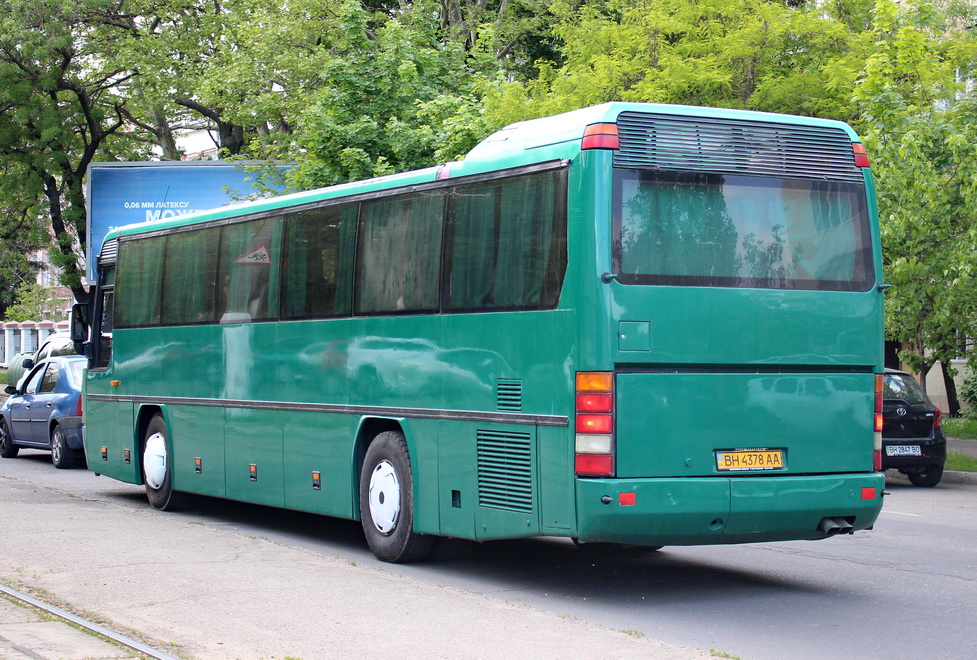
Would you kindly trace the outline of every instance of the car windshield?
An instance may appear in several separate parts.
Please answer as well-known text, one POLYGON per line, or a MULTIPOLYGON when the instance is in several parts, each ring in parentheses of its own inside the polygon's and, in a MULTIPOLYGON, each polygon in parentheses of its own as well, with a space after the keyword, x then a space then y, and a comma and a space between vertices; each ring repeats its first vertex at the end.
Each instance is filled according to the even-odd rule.
POLYGON ((904 401, 909 404, 917 404, 926 402, 926 397, 917 381, 913 377, 903 374, 886 374, 884 381, 884 398, 891 400, 899 400, 904 401))

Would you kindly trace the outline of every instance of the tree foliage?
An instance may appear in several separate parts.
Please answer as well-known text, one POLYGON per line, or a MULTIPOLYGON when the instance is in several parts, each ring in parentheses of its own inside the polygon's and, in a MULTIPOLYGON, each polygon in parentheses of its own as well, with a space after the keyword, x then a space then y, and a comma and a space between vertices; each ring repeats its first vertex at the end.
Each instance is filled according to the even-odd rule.
POLYGON ((855 90, 879 184, 879 202, 885 274, 894 287, 886 296, 887 338, 905 343, 910 348, 902 353, 902 360, 924 376, 938 360, 951 377, 950 360, 961 355, 966 337, 977 337, 977 205, 977 101, 965 96, 960 71, 973 71, 976 53, 973 37, 925 2, 902 12, 893 4, 880 0, 875 6, 875 52, 866 63, 865 72, 855 90))
POLYGON ((175 135, 186 128, 206 127, 216 134, 224 158, 287 160, 299 164, 290 174, 292 188, 308 188, 456 160, 491 131, 511 122, 613 100, 695 104, 820 116, 848 121, 866 135, 878 184, 886 278, 896 285, 887 296, 887 335, 912 347, 904 358, 919 371, 960 352, 960 337, 977 335, 974 291, 977 191, 977 110, 972 91, 961 84, 975 69, 973 4, 967 1, 809 0, 288 0, 0 0, 0 237, 0 309, 11 304, 16 288, 32 280, 27 254, 48 241, 76 297, 84 298, 79 257, 86 241, 84 180, 88 164, 96 160, 147 159, 151 149, 162 158, 181 158, 175 135))

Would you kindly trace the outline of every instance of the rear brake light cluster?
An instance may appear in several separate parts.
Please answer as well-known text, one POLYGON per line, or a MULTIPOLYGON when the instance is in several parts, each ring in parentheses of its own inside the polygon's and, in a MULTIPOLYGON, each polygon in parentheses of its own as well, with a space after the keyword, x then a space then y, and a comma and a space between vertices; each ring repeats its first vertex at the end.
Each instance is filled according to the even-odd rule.
POLYGON ((942 411, 938 407, 935 411, 934 417, 933 428, 942 428, 942 411))
POLYGON ((882 468, 882 441, 883 419, 883 398, 884 376, 881 374, 875 374, 874 411, 874 436, 873 469, 880 471, 882 468))
POLYGON ((852 143, 855 163, 856 167, 870 168, 869 159, 864 145, 860 143, 852 143))
POLYGON ((598 123, 589 125, 585 128, 583 140, 581 146, 581 150, 600 149, 608 149, 612 150, 620 148, 620 143, 618 131, 618 127, 616 123, 598 123))
POLYGON ((579 476, 614 476, 614 381, 612 372, 578 372, 576 376, 575 409, 575 473, 579 476))

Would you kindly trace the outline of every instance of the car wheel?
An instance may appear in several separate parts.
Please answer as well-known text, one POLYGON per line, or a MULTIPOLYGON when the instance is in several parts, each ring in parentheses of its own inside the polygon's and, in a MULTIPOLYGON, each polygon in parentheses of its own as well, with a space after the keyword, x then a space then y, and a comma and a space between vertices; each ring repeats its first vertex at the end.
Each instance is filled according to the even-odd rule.
POLYGON ((51 435, 51 454, 52 462, 57 469, 68 469, 74 466, 75 458, 75 452, 67 444, 63 431, 59 425, 55 425, 51 435))
POLYGON ((360 506, 361 522, 369 547, 380 560, 394 563, 419 561, 425 558, 433 547, 434 538, 413 532, 413 497, 412 474, 408 449, 403 434, 395 431, 386 431, 377 435, 368 447, 360 475, 360 506))
POLYGON ((19 448, 14 443, 5 420, 0 419, 0 457, 5 458, 13 458, 17 456, 19 452, 19 448))
POLYGON ((165 511, 178 510, 184 501, 183 495, 172 488, 172 471, 167 430, 165 422, 161 415, 155 415, 148 425, 144 439, 142 457, 142 473, 148 501, 154 508, 165 511))
POLYGON ((923 472, 912 472, 907 474, 908 478, 913 485, 919 487, 935 487, 940 481, 944 472, 944 467, 940 465, 927 466, 923 472))

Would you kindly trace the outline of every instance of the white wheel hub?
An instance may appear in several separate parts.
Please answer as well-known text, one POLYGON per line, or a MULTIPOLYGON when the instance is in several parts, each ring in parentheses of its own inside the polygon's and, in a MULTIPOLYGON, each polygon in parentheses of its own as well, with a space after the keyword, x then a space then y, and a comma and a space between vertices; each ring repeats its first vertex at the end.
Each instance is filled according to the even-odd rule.
POLYGON ((143 456, 143 467, 147 484, 154 490, 159 490, 162 486, 165 479, 167 464, 167 452, 166 441, 163 435, 159 433, 155 433, 147 438, 143 456))
POLYGON ((394 466, 388 460, 381 460, 371 474, 369 486, 369 505, 371 517, 374 525, 381 534, 387 535, 394 531, 398 522, 401 504, 399 480, 394 466))

